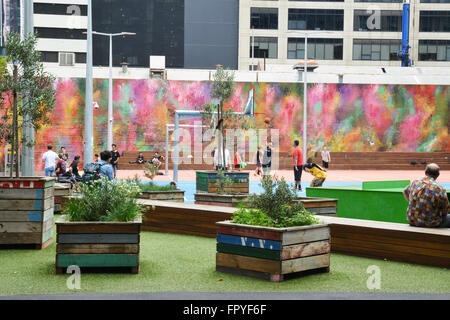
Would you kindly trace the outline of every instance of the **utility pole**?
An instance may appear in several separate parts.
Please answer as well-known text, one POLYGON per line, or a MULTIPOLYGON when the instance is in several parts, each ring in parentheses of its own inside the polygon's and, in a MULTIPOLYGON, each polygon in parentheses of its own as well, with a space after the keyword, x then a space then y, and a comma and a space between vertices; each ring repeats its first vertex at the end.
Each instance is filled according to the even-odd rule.
MULTIPOLYGON (((35 133, 33 124, 28 113, 25 113, 23 120, 23 128, 22 132, 23 138, 22 149, 21 166, 22 176, 27 176, 29 177, 34 176, 34 153, 35 133)), ((33 0, 24 0, 24 24, 23 28, 25 37, 34 34, 33 4, 33 0)), ((27 108, 33 108, 29 104, 28 94, 26 93, 24 97, 24 105, 27 108)))
POLYGON ((85 164, 93 162, 93 79, 93 75, 92 68, 93 60, 92 51, 93 53, 92 44, 92 0, 88 0, 88 4, 87 39, 87 45, 86 68, 86 83, 85 102, 84 145, 84 160, 83 158, 85 164))
MULTIPOLYGON (((10 177, 13 178, 13 170, 15 171, 17 179, 19 176, 19 172, 18 159, 19 161, 18 152, 19 147, 18 126, 18 121, 17 98, 17 92, 15 88, 13 90, 13 117, 12 121, 13 121, 12 125, 13 131, 12 147, 11 156, 11 162, 10 177), (14 165, 14 170, 13 168, 14 165)), ((14 83, 17 83, 18 75, 18 68, 15 63, 13 66, 13 75, 14 83)))

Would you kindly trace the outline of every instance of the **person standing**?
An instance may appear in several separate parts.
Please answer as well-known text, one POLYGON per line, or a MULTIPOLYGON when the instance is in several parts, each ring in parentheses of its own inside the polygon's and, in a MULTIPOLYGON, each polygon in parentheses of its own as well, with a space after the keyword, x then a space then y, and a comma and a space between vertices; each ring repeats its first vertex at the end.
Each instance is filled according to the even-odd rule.
POLYGON ((264 152, 262 164, 263 175, 270 175, 271 166, 272 150, 272 144, 273 143, 269 142, 266 147, 265 151, 264 152))
POLYGON ((47 149, 49 150, 43 154, 42 159, 42 160, 44 164, 44 172, 46 177, 52 177, 55 172, 56 164, 57 160, 59 159, 58 154, 57 154, 51 149, 54 148, 50 145, 48 145, 47 149))
POLYGON ((328 168, 330 161, 331 163, 331 158, 330 153, 324 145, 322 152, 321 151, 322 163, 324 168, 328 168))
POLYGON ((406 215, 407 220, 410 225, 420 227, 437 227, 450 228, 449 203, 445 188, 438 184, 436 181, 440 174, 440 169, 438 165, 434 163, 432 163, 426 166, 425 177, 414 181, 404 189, 403 194, 408 204, 406 215))
POLYGON ((224 155, 220 154, 220 157, 218 152, 217 147, 214 152, 214 162, 216 170, 223 170, 227 171, 228 169, 232 170, 232 164, 229 150, 226 147, 224 150, 224 155), (223 165, 223 160, 225 160, 225 162, 223 165), (222 158, 224 157, 225 159, 222 158))
MULTIPOLYGON (((118 170, 118 164, 120 156, 120 154, 117 148, 116 144, 112 144, 112 150, 110 154, 111 155, 111 159, 110 162, 112 166, 114 178, 116 178, 117 168, 118 170)), ((101 155, 100 156, 101 158, 101 155)))
POLYGON ((301 185, 301 181, 303 162, 303 157, 301 148, 299 146, 299 141, 295 139, 294 143, 293 160, 294 171, 294 175, 296 190, 302 191, 301 185))
POLYGON ((237 147, 234 155, 234 166, 235 170, 236 170, 240 171, 241 167, 241 162, 242 162, 239 150, 238 151, 237 147))
POLYGON ((261 175, 262 171, 261 169, 262 167, 261 159, 262 157, 262 153, 261 146, 258 146, 257 149, 255 156, 256 163, 256 167, 255 171, 254 176, 261 175))

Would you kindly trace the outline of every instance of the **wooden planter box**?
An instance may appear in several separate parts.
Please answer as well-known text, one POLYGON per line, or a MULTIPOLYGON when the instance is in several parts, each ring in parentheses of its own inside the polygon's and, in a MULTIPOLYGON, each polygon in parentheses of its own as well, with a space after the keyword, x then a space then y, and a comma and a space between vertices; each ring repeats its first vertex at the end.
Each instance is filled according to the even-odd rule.
POLYGON ((62 210, 63 205, 64 201, 64 197, 68 197, 72 195, 72 185, 69 183, 55 183, 54 190, 54 212, 59 214, 62 210))
POLYGON ((143 191, 141 195, 139 197, 140 199, 155 200, 163 201, 180 202, 184 202, 184 195, 185 191, 179 190, 175 190, 171 191, 143 191))
MULTIPOLYGON (((202 192, 209 193, 217 193, 217 188, 218 172, 212 170, 210 171, 196 171, 196 192, 198 193, 202 192)), ((249 194, 249 172, 229 171, 224 173, 225 176, 229 176, 233 182, 230 187, 224 188, 224 192, 229 193, 240 193, 249 194)))
POLYGON ((43 249, 52 243, 54 215, 54 190, 55 178, 37 177, 5 178, 0 178, 0 247, 10 247, 25 246, 37 249, 43 249))
POLYGON ((56 222, 57 242, 56 253, 56 273, 63 273, 67 267, 74 265, 79 266, 82 270, 93 271, 114 271, 119 270, 137 274, 139 271, 139 253, 141 218, 131 222, 76 222, 66 221, 66 217, 62 216, 56 222))
POLYGON ((304 204, 305 209, 317 215, 337 216, 337 209, 338 199, 324 198, 302 197, 296 198, 296 201, 300 201, 304 204))
POLYGON ((244 225, 224 221, 215 223, 218 227, 216 262, 216 271, 259 278, 277 282, 283 281, 287 277, 301 275, 301 272, 313 270, 323 272, 329 272, 330 260, 330 230, 328 224, 319 224, 307 226, 283 228, 275 228, 244 225))
POLYGON ((248 195, 244 194, 229 194, 207 193, 195 193, 194 196, 195 200, 195 204, 210 205, 222 206, 231 207, 237 207, 240 202, 242 201, 246 202, 248 195))

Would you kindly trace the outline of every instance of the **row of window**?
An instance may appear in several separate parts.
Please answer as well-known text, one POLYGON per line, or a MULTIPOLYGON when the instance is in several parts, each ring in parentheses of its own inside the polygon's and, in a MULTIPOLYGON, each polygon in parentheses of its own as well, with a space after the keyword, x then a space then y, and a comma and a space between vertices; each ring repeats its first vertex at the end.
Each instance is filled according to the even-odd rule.
MULTIPOLYGON (((288 30, 319 30, 340 31, 344 31, 344 10, 334 9, 289 9, 288 14, 288 30)), ((378 13, 371 10, 354 10, 354 31, 402 32, 402 10, 382 10, 378 13)), ((450 32, 450 11, 420 11, 419 31, 424 32, 450 32)), ((278 8, 263 8, 253 7, 251 10, 250 27, 254 29, 278 29, 278 8)))
MULTIPOLYGON (((365 2, 384 3, 401 3, 404 1, 402 0, 355 0, 353 1, 357 3, 360 2, 365 2)), ((450 3, 450 0, 420 0, 421 3, 450 3)), ((344 0, 287 0, 290 1, 303 1, 322 2, 344 2, 344 0)), ((279 1, 277 0, 264 0, 267 1, 279 1)))
MULTIPOLYGON (((398 60, 397 53, 401 48, 401 40, 363 39, 353 39, 353 60, 384 61, 398 60)), ((307 53, 308 59, 327 60, 343 60, 343 39, 312 38, 308 38, 307 43, 307 53)), ((419 40, 419 61, 450 61, 450 40, 419 40)), ((251 42, 250 47, 250 57, 259 58, 278 59, 278 38, 274 37, 254 37, 251 42)), ((288 38, 287 55, 287 59, 303 59, 305 55, 305 51, 304 38, 288 38)))

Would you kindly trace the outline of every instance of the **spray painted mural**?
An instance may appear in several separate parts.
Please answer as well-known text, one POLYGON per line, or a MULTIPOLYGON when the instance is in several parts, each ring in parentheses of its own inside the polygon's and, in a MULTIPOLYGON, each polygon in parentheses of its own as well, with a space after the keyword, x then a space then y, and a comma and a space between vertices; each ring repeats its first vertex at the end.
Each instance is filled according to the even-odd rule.
MULTIPOLYGON (((308 144, 312 150, 325 144, 333 151, 450 151, 449 123, 450 119, 450 86, 322 84, 310 85, 308 92, 308 144)), ((165 124, 173 123, 174 109, 188 109, 193 110, 210 101, 210 83, 203 82, 145 80, 115 80, 114 85, 114 139, 120 150, 163 150, 165 138, 165 124)), ((301 138, 303 127, 303 85, 291 83, 237 83, 235 93, 226 105, 240 112, 247 102, 249 92, 253 87, 257 127, 266 128, 265 117, 271 118, 270 127, 280 130, 280 151, 289 151, 293 140, 301 138)), ((47 144, 66 147, 71 155, 82 155, 83 147, 84 96, 85 88, 84 79, 59 79, 55 85, 57 91, 56 106, 51 116, 53 124, 37 133, 36 159, 39 160, 47 144)), ((94 99, 100 107, 94 110, 94 145, 97 153, 106 147, 107 128, 108 80, 96 79, 94 83, 94 99)), ((36 167, 40 169, 40 160, 36 162, 36 167)))

